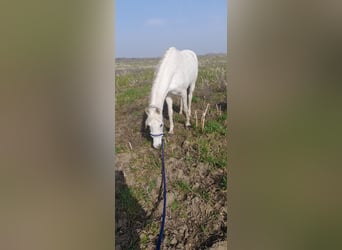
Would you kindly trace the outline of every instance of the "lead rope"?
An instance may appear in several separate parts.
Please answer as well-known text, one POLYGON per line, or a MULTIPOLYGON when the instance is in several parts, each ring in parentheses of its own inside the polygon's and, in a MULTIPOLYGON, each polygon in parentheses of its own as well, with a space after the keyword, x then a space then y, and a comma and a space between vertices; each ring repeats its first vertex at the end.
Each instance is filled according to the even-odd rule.
POLYGON ((162 221, 161 225, 158 239, 157 244, 157 250, 160 250, 160 246, 163 238, 164 227, 165 223, 166 211, 166 178, 164 160, 164 138, 162 138, 161 156, 162 164, 162 170, 163 186, 163 208, 162 221))

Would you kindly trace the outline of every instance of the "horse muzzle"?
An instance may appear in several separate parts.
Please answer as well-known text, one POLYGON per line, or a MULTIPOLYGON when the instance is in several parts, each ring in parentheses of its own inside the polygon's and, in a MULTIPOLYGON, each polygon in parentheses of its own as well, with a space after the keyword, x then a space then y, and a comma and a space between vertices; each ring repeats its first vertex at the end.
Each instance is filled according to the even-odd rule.
POLYGON ((164 133, 157 134, 153 134, 151 133, 150 135, 153 139, 153 147, 157 149, 159 149, 161 145, 162 141, 162 136, 163 138, 164 133))

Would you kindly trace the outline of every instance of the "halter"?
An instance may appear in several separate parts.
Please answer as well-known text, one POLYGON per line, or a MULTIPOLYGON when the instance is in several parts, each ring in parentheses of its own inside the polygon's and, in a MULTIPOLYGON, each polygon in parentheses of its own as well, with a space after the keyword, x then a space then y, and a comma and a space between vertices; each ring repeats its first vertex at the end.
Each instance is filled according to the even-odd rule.
POLYGON ((157 137, 165 135, 163 134, 165 133, 155 134, 150 133, 151 138, 152 137, 157 137))
POLYGON ((156 108, 157 110, 158 107, 154 105, 149 105, 148 108, 156 108))

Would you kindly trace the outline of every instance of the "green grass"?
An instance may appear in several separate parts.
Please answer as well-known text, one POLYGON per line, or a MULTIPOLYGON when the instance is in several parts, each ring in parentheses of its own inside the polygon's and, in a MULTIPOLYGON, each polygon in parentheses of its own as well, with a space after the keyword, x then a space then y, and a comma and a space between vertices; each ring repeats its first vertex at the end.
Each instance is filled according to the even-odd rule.
POLYGON ((201 227, 201 231, 206 234, 207 233, 209 232, 207 226, 204 224, 202 224, 201 227))
POLYGON ((148 194, 149 193, 157 187, 157 182, 155 178, 153 180, 149 182, 147 192, 148 190, 148 194))
POLYGON ((150 90, 150 86, 146 85, 144 86, 135 88, 131 88, 124 91, 116 96, 117 104, 118 105, 120 106, 124 104, 131 103, 137 100, 138 99, 148 96, 150 90))
POLYGON ((224 175, 220 178, 219 184, 220 188, 224 190, 228 189, 227 188, 227 177, 228 176, 224 175))
POLYGON ((196 96, 193 96, 192 101, 193 103, 197 103, 201 100, 196 96))
POLYGON ((115 146, 115 153, 122 153, 123 152, 123 148, 120 146, 115 146))
POLYGON ((207 163, 211 166, 215 167, 224 168, 226 167, 227 163, 225 148, 219 147, 215 147, 215 141, 213 142, 207 141, 206 139, 200 138, 198 141, 197 147, 200 161, 207 163))
POLYGON ((171 211, 174 212, 179 208, 179 203, 176 199, 171 203, 170 208, 171 206, 171 211))
POLYGON ((142 243, 145 247, 149 239, 147 235, 143 235, 145 236, 141 238, 141 245, 142 243))
POLYGON ((144 163, 144 168, 149 169, 155 170, 160 169, 161 165, 161 161, 158 156, 158 158, 157 158, 153 155, 149 155, 147 158, 145 165, 144 163))
POLYGON ((185 193, 192 192, 192 190, 187 182, 186 182, 182 180, 179 180, 175 182, 176 186, 176 187, 180 192, 185 193))
POLYGON ((216 133, 223 134, 225 130, 223 126, 218 122, 214 120, 211 120, 207 121, 204 127, 204 132, 209 134, 212 133, 216 133))
POLYGON ((194 190, 188 183, 183 180, 177 180, 175 183, 176 187, 178 191, 185 194, 190 193, 192 193, 197 196, 206 201, 209 201, 209 193, 208 191, 204 189, 200 189, 194 190))

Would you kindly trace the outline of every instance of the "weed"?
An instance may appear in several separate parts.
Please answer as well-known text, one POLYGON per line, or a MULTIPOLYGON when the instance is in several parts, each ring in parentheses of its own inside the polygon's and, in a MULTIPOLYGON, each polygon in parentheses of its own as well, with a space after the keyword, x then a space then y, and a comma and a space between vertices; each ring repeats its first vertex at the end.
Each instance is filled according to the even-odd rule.
POLYGON ((189 191, 193 191, 192 190, 189 185, 189 184, 182 180, 179 180, 175 182, 176 186, 176 187, 180 192, 184 193, 188 193, 189 191))
POLYGON ((221 148, 221 147, 216 150, 216 153, 212 148, 216 149, 206 140, 201 138, 198 141, 198 147, 197 145, 199 156, 200 161, 207 163, 212 166, 216 166, 217 167, 222 168, 226 167, 227 163, 225 150, 221 148))
POLYGON ((136 117, 140 116, 141 114, 141 112, 139 111, 136 111, 132 112, 132 115, 136 117))
POLYGON ((157 183, 156 179, 153 179, 150 183, 149 181, 148 189, 148 193, 149 193, 156 188, 157 184, 157 183))
POLYGON ((214 120, 208 120, 206 124, 205 123, 204 132, 207 133, 217 133, 221 134, 223 129, 221 124, 218 122, 214 120))
POLYGON ((198 103, 200 99, 198 98, 200 97, 194 96, 192 99, 193 104, 194 103, 198 103))
POLYGON ((225 175, 223 175, 220 180, 219 185, 221 189, 226 190, 227 188, 227 176, 225 175))
POLYGON ((208 229, 206 225, 205 224, 201 224, 201 228, 202 232, 206 234, 207 232, 208 234, 208 229))
POLYGON ((141 239, 141 245, 142 243, 145 247, 149 239, 147 235, 144 235, 141 239))
POLYGON ((218 117, 217 120, 217 121, 222 123, 223 122, 226 120, 227 120, 227 115, 228 114, 224 113, 218 117))
POLYGON ((171 205, 171 211, 174 212, 179 208, 179 203, 176 199, 171 203, 170 207, 171 205))
POLYGON ((190 163, 192 163, 194 161, 194 157, 190 154, 186 155, 184 159, 185 159, 185 162, 190 163))
POLYGON ((116 154, 121 153, 123 152, 123 148, 120 146, 115 146, 115 153, 118 153, 116 154))
POLYGON ((209 201, 209 192, 206 190, 199 190, 198 193, 203 200, 208 201, 209 201))
POLYGON ((148 155, 147 154, 146 159, 143 166, 145 169, 151 170, 155 170, 160 169, 160 165, 161 165, 160 159, 155 156, 151 154, 152 155, 148 155))
POLYGON ((152 221, 147 227, 149 232, 153 235, 157 235, 158 232, 159 234, 159 222, 157 221, 152 221))

